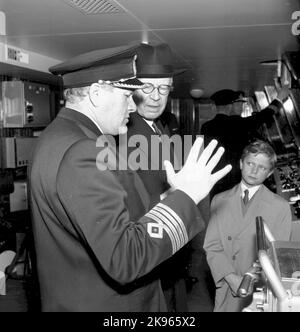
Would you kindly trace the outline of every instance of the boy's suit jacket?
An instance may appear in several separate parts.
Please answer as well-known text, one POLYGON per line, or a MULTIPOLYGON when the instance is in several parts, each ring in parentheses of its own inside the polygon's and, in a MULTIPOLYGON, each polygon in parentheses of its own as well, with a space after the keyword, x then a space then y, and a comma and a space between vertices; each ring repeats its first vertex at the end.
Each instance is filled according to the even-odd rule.
POLYGON ((244 301, 231 295, 231 291, 223 278, 232 272, 241 276, 251 267, 253 262, 257 260, 256 237, 256 217, 261 215, 269 227, 273 235, 276 240, 289 240, 291 232, 291 213, 289 205, 282 197, 273 193, 263 185, 259 189, 248 203, 249 205, 245 214, 243 216, 240 183, 231 189, 215 196, 211 205, 211 215, 206 234, 204 244, 204 248, 207 254, 207 259, 217 288, 216 292, 215 311, 241 311, 244 301))

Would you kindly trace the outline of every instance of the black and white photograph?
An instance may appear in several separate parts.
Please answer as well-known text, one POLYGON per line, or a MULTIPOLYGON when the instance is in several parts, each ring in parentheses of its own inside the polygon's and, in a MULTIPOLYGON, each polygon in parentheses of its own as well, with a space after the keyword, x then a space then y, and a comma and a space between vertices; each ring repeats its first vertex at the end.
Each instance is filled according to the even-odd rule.
POLYGON ((0 313, 87 312, 99 313, 94 322, 98 328, 180 328, 202 326, 200 314, 219 312, 300 312, 300 0, 0 0, 0 313))

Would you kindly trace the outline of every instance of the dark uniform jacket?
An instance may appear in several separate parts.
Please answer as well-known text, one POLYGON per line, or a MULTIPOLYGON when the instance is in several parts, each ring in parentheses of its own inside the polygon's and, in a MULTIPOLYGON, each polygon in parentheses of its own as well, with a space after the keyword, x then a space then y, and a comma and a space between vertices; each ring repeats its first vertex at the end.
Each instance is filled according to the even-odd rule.
POLYGON ((155 274, 155 267, 175 253, 196 234, 200 231, 202 223, 198 208, 186 194, 177 190, 149 211, 149 196, 136 172, 129 170, 124 171, 102 170, 106 164, 101 154, 105 149, 99 139, 104 137, 89 118, 73 110, 64 108, 42 134, 36 147, 30 171, 31 206, 32 210, 33 228, 37 257, 37 264, 41 293, 42 311, 165 311, 166 307, 159 280, 155 274))
POLYGON ((201 133, 204 137, 206 146, 213 138, 218 140, 219 144, 225 148, 225 151, 221 159, 216 168, 216 170, 220 169, 229 164, 233 166, 232 170, 216 184, 211 192, 211 198, 217 193, 227 190, 236 184, 240 182, 241 178, 239 162, 241 157, 242 152, 245 146, 249 144, 253 139, 258 138, 258 134, 257 130, 265 123, 269 126, 273 121, 274 110, 279 109, 282 105, 278 100, 274 100, 267 108, 249 117, 243 118, 236 115, 229 116, 224 114, 218 114, 211 120, 203 124, 201 128, 201 133))
MULTIPOLYGON (((137 171, 150 195, 152 207, 160 201, 160 195, 170 188, 167 180, 166 173, 162 166, 161 154, 156 149, 157 156, 146 152, 151 151, 151 138, 158 135, 152 130, 147 122, 136 112, 130 114, 130 121, 128 127, 128 141, 135 135, 142 135, 145 137, 148 144, 147 148, 140 152, 147 155, 148 165, 151 165, 151 158, 154 159, 155 164, 159 166, 159 170, 139 170, 137 171)), ((185 288, 183 284, 190 253, 190 248, 185 247, 162 264, 159 272, 163 287, 168 300, 168 307, 170 311, 187 311, 185 288)), ((170 126, 167 120, 172 117, 164 117, 165 122, 160 120, 155 121, 157 126, 163 135, 171 136, 176 134, 177 128, 174 124, 170 126)), ((173 163, 174 161, 174 151, 171 144, 165 148, 169 148, 170 154, 169 160, 173 163)), ((161 145, 165 144, 164 137, 161 140, 161 145)), ((204 229, 204 222, 202 227, 204 229)))

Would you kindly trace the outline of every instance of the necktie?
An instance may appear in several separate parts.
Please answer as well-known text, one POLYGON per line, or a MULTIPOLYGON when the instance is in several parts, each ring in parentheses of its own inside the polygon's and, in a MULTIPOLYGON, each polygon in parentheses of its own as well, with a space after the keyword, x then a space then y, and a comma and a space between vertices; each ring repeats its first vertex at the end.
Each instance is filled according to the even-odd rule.
POLYGON ((247 188, 244 192, 244 196, 243 199, 244 205, 248 205, 247 204, 249 201, 249 191, 247 188))
POLYGON ((161 131, 155 123, 154 121, 152 124, 152 126, 157 134, 160 136, 162 136, 162 132, 161 131))

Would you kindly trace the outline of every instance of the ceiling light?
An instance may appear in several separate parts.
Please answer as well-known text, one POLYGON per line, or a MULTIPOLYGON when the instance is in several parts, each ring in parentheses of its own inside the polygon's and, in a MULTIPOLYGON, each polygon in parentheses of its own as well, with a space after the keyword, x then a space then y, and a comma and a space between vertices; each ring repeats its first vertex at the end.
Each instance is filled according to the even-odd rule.
POLYGON ((202 97, 204 93, 203 89, 199 88, 193 88, 190 90, 190 94, 193 98, 197 99, 202 97))

